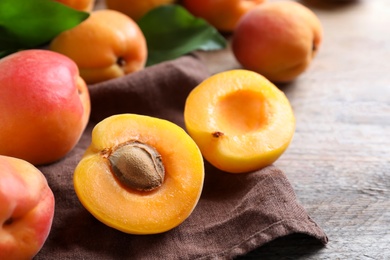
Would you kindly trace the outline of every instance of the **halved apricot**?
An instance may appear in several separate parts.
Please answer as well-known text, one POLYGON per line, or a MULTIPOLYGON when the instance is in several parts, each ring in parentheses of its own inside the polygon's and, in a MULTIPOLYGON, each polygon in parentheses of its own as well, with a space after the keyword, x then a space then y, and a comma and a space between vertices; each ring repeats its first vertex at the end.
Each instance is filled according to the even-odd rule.
POLYGON ((179 126, 169 121, 153 117, 134 114, 121 114, 108 117, 97 124, 93 130, 91 144, 76 168, 74 174, 74 187, 79 200, 90 213, 103 223, 122 232, 134 234, 151 234, 165 232, 177 226, 190 216, 200 197, 204 179, 204 169, 203 158, 199 149, 191 137, 179 126))
POLYGON ((194 88, 187 98, 185 106, 184 117, 187 131, 197 144, 206 160, 221 170, 232 173, 241 173, 256 170, 269 165, 276 161, 288 147, 295 131, 295 119, 291 105, 285 94, 272 83, 260 74, 250 71, 240 69, 221 72, 210 77, 194 88))

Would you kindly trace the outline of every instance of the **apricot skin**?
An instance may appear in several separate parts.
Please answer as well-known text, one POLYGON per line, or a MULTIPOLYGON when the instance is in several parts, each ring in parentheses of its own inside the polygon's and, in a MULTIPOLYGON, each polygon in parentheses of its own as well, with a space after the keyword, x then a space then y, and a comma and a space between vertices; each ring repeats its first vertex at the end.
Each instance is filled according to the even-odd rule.
POLYGON ((141 70, 145 67, 147 56, 147 49, 145 37, 137 24, 130 18, 124 14, 113 10, 104 9, 91 12, 89 17, 77 26, 60 34, 51 41, 50 45, 50 49, 63 54, 75 61, 79 68, 81 77, 89 84, 97 83, 103 81, 123 76, 127 74, 141 70))
POLYGON ((54 0, 61 3, 65 5, 80 11, 91 12, 95 4, 95 0, 54 0))
POLYGON ((121 114, 109 117, 97 124, 93 130, 91 144, 76 168, 74 174, 74 185, 76 193, 80 201, 87 210, 100 221, 106 225, 126 233, 135 234, 152 234, 165 232, 179 225, 190 216, 200 197, 203 185, 204 175, 203 159, 199 148, 183 129, 168 121, 151 117, 133 114, 121 114), (129 188, 119 181, 113 173, 108 160, 109 154, 119 146, 131 141, 135 141, 146 144, 154 148, 161 155, 161 159, 165 169, 164 181, 161 186, 151 191, 140 191, 129 188))
POLYGON ((138 20, 149 11, 162 5, 170 4, 174 4, 175 0, 141 0, 143 1, 137 0, 105 0, 105 5, 106 3, 107 8, 121 12, 127 15, 136 21, 138 20))
POLYGON ((238 23, 232 38, 232 51, 238 62, 246 69, 254 71, 261 74, 273 82, 288 82, 293 80, 306 70, 316 55, 322 42, 322 27, 318 18, 310 9, 299 3, 291 1, 282 1, 278 2, 268 2, 254 8, 243 16, 238 23))
POLYGON ((266 1, 267 0, 183 0, 183 6, 195 16, 200 17, 204 19, 217 29, 221 31, 228 32, 233 32, 240 18, 247 12, 256 6, 266 1))
POLYGON ((84 81, 80 78, 76 64, 66 56, 47 50, 25 50, 10 55, 0 60, 0 138, 1 142, 0 149, 0 154, 24 159, 35 165, 52 163, 64 157, 77 143, 88 122, 90 111, 90 102, 88 89, 84 81))
POLYGON ((54 207, 55 201, 54 196, 43 174, 35 167, 29 163, 23 160, 11 157, 0 155, 0 259, 14 260, 25 259, 32 259, 40 250, 44 244, 50 232, 55 209, 54 207))
POLYGON ((189 95, 186 101, 184 115, 186 128, 188 132, 198 145, 205 159, 220 170, 231 173, 244 173, 259 169, 274 163, 284 152, 292 140, 295 129, 295 118, 290 103, 282 91, 261 75, 251 71, 243 70, 232 70, 219 73, 210 77, 197 86, 189 95))

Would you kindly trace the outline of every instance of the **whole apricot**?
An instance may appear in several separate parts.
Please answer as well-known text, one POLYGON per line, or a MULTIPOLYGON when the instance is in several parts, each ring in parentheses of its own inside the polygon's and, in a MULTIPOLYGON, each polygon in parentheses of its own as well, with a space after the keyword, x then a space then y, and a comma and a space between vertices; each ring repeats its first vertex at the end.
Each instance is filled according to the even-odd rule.
POLYGON ((89 118, 90 110, 90 104, 89 93, 85 82, 79 75, 77 65, 69 58, 61 54, 47 50, 32 49, 17 52, 0 59, 0 154, 24 159, 35 165, 51 163, 60 159, 73 149, 85 128, 89 118))
POLYGON ((80 11, 91 12, 94 7, 95 3, 95 0, 54 0, 61 3, 65 5, 80 11))
POLYGON ((144 15, 151 10, 162 5, 168 4, 172 4, 176 2, 176 0, 141 0, 143 1, 137 0, 105 0, 105 5, 106 3, 107 8, 121 12, 127 15, 136 21, 138 20, 144 15))
POLYGON ((318 52, 322 39, 322 27, 319 19, 310 9, 299 3, 291 1, 281 1, 279 2, 267 2, 254 8, 241 18, 232 37, 232 50, 234 55, 243 68, 257 72, 274 82, 288 82, 293 80, 307 69, 312 60, 318 52))
POLYGON ((151 234, 165 232, 177 226, 190 216, 200 197, 203 186, 204 174, 203 158, 199 149, 193 140, 183 129, 172 122, 157 118, 134 114, 122 114, 110 116, 98 123, 94 128, 92 134, 92 142, 74 171, 74 187, 79 200, 90 213, 103 223, 122 232, 134 234, 151 234))
POLYGON ((63 54, 75 61, 79 68, 81 77, 89 84, 96 83, 125 75, 143 69, 145 65, 147 57, 147 47, 145 37, 137 24, 130 18, 124 14, 113 10, 104 9, 91 12, 89 17, 77 26, 69 30, 63 32, 53 39, 50 45, 50 49, 63 54))
POLYGON ((231 173, 242 173, 256 170, 272 164, 281 156, 291 142, 295 129, 295 118, 288 99, 279 89, 263 76, 255 72, 244 70, 232 70, 218 73, 206 79, 190 92, 185 104, 184 117, 187 131, 197 144, 206 160, 219 169, 231 173))
POLYGON ((233 32, 240 18, 247 12, 256 6, 266 1, 267 0, 183 0, 182 3, 185 8, 191 13, 195 16, 199 17, 204 19, 217 29, 221 31, 228 32, 233 32))
POLYGON ((51 229, 55 209, 54 207, 55 201, 53 193, 49 186, 45 177, 36 167, 26 161, 16 158, 0 155, 0 259, 5 259, 9 260, 16 259, 32 259, 40 250, 46 241, 51 229))

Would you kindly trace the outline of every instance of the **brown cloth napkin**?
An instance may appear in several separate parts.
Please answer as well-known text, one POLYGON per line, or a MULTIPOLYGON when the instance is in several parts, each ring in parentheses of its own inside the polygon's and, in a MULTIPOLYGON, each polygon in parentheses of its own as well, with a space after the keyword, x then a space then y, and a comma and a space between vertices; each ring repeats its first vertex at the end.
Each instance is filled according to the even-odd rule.
POLYGON ((327 237, 323 231, 309 216, 297 200, 293 190, 285 174, 273 165, 252 173, 235 175, 219 171, 205 161, 206 173, 204 187, 200 200, 192 215, 179 226, 165 233, 153 235, 134 235, 126 234, 104 225, 93 217, 79 202, 74 191, 72 179, 74 169, 91 140, 91 130, 97 122, 110 115, 122 113, 138 113, 168 119, 184 128, 183 111, 186 97, 192 89, 209 75, 205 65, 194 56, 184 56, 178 59, 162 63, 124 77, 89 86, 92 105, 92 112, 89 124, 77 146, 61 161, 48 165, 39 167, 47 178, 56 198, 55 214, 51 232, 44 246, 34 259, 230 259, 248 252, 272 240, 293 233, 302 233, 313 237, 326 245, 327 237))

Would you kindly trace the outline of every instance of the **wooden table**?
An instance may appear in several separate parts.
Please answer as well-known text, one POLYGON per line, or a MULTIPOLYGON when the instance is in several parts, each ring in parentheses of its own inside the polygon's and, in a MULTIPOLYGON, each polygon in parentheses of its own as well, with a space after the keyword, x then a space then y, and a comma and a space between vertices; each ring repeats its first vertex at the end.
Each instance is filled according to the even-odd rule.
MULTIPOLYGON (((388 0, 335 1, 332 5, 330 0, 308 0, 300 2, 311 8, 319 17, 324 27, 324 41, 317 56, 308 70, 292 83, 278 86, 287 94, 295 112, 297 123, 296 133, 292 143, 287 151, 275 164, 285 172, 295 189, 298 199, 312 218, 325 230, 330 240, 325 248, 313 239, 299 234, 278 239, 238 259, 390 259, 390 6, 388 0)), ((240 67, 231 53, 231 48, 225 50, 211 53, 199 53, 209 67, 212 73, 240 67)))
MULTIPOLYGON (((287 95, 294 109, 297 121, 297 129, 292 143, 287 151, 275 164, 286 173, 294 188, 299 200, 313 218, 325 231, 330 239, 328 245, 323 247, 308 237, 301 235, 294 235, 276 240, 239 259, 390 259, 390 15, 389 0, 365 0, 331 4, 327 0, 310 1, 301 1, 319 16, 324 28, 324 41, 319 53, 308 70, 292 83, 280 87, 287 95)), ((203 54, 213 72, 239 67, 229 49, 217 53, 203 54)))

